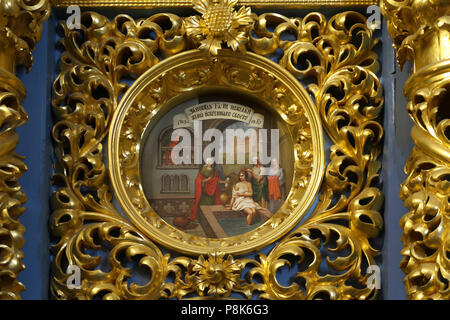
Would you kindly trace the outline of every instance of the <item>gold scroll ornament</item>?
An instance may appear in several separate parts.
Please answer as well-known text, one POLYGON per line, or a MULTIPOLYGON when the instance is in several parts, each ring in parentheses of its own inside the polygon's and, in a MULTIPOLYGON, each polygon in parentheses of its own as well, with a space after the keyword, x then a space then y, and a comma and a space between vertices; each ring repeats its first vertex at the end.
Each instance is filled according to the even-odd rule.
POLYGON ((450 184, 450 42, 450 3, 446 0, 408 0, 404 1, 385 0, 381 2, 382 13, 388 19, 388 30, 393 39, 400 68, 408 59, 413 62, 412 73, 405 86, 404 91, 409 101, 406 109, 415 123, 411 133, 415 146, 405 167, 407 177, 400 190, 400 195, 409 211, 400 221, 403 232, 402 238, 403 244, 401 268, 406 274, 404 281, 409 299, 450 299, 450 208, 449 204, 450 184))
MULTIPOLYGON (((173 14, 161 13, 136 21, 126 15, 119 15, 112 20, 93 12, 83 13, 81 31, 70 31, 63 23, 64 35, 60 42, 65 49, 61 57, 61 72, 53 85, 55 122, 53 132, 56 151, 55 193, 52 198, 51 230, 58 240, 54 247, 55 258, 52 265, 51 292, 57 299, 137 299, 182 298, 193 295, 202 297, 225 298, 234 293, 244 298, 287 299, 367 299, 376 297, 377 288, 367 284, 366 266, 374 265, 378 252, 369 242, 382 228, 381 208, 382 196, 379 186, 379 177, 382 128, 379 121, 384 100, 380 83, 376 75, 379 67, 376 54, 372 50, 377 42, 367 25, 365 17, 355 12, 346 12, 335 15, 328 22, 321 13, 311 13, 302 18, 289 18, 272 12, 256 16, 249 10, 233 9, 234 1, 219 2, 231 6, 227 12, 244 12, 243 24, 231 23, 230 27, 239 29, 235 43, 223 34, 231 30, 218 24, 212 31, 220 34, 187 32, 193 21, 206 21, 213 10, 214 3, 198 1, 197 6, 206 5, 200 16, 183 18, 173 14), (313 212, 290 233, 275 243, 271 250, 244 257, 231 254, 232 250, 218 245, 214 251, 186 256, 174 253, 164 253, 143 231, 124 218, 114 206, 104 159, 104 141, 112 129, 111 124, 121 96, 128 88, 122 78, 136 78, 159 67, 161 58, 170 57, 167 61, 176 61, 178 55, 208 56, 213 60, 217 49, 217 60, 249 52, 247 58, 263 60, 281 51, 279 64, 298 79, 309 82, 307 89, 314 98, 321 121, 332 142, 319 200, 313 212), (133 269, 124 266, 127 262, 147 269, 152 275, 144 285, 128 284, 128 279, 133 278, 133 269), (291 260, 299 264, 299 271, 288 285, 279 284, 276 272, 285 266, 292 267, 291 260), (67 289, 67 265, 77 265, 81 271, 81 289, 67 289), (88 250, 104 250, 108 256, 90 255, 88 250), (218 48, 219 44, 236 50, 235 54, 218 48), (283 40, 286 31, 295 35, 293 40, 283 40), (320 265, 325 259, 330 272, 322 271, 320 265), (203 46, 202 51, 183 52, 203 46), (78 41, 79 33, 83 34, 83 41, 78 41), (275 26, 273 31, 268 30, 267 25, 275 26)), ((296 156, 302 161, 312 161, 316 155, 309 149, 303 149, 302 143, 311 139, 311 132, 306 130, 295 135, 296 156)), ((155 79, 148 91, 154 101, 165 99, 163 87, 155 79)), ((204 71, 193 74, 187 73, 179 80, 194 83, 208 77, 204 71)), ((139 183, 139 177, 130 176, 126 185, 133 191, 139 183)), ((295 116, 300 108, 286 104, 285 114, 295 116)), ((294 196, 284 206, 291 211, 301 199, 294 196)), ((138 136, 131 130, 120 134, 131 142, 138 136)), ((135 151, 123 150, 122 158, 136 159, 135 151)), ((294 188, 308 188, 308 180, 298 180, 294 188)), ((137 105, 132 105, 136 116, 148 112, 137 105)), ((288 92, 282 88, 277 93, 281 101, 288 92)), ((183 241, 184 234, 174 229, 173 235, 183 241)))
MULTIPOLYGON (((56 7, 67 7, 73 5, 77 5, 90 8, 108 7, 135 8, 133 9, 147 8, 192 7, 193 0, 52 0, 53 5, 56 7)), ((254 8, 299 8, 303 9, 308 8, 331 7, 348 7, 378 5, 378 0, 237 0, 237 6, 250 6, 254 8)))
POLYGON ((42 24, 49 16, 49 2, 45 0, 38 1, 16 0, 1 0, 0 5, 0 299, 20 299, 20 293, 25 289, 24 285, 17 280, 18 275, 25 267, 22 261, 23 255, 21 249, 24 244, 23 234, 25 229, 18 219, 25 210, 22 206, 27 200, 18 181, 27 168, 23 161, 23 157, 19 156, 15 151, 19 138, 15 129, 27 122, 28 116, 21 104, 25 97, 26 91, 22 83, 15 75, 16 66, 23 65, 29 70, 32 65, 32 52, 36 43, 40 40, 42 24))

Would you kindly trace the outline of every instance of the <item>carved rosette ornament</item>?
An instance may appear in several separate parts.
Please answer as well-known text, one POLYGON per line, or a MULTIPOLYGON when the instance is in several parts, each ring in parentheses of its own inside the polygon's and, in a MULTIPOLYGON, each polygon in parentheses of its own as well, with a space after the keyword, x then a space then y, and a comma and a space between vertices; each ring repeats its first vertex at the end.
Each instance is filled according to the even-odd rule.
POLYGON ((245 53, 245 46, 248 39, 248 33, 254 22, 254 15, 251 14, 250 8, 242 7, 238 11, 233 10, 238 0, 221 0, 215 4, 212 0, 199 0, 193 2, 195 10, 201 13, 202 17, 196 16, 185 18, 185 26, 187 35, 200 42, 199 49, 207 51, 213 55, 217 55, 218 51, 221 47, 222 42, 224 42, 235 51, 238 50, 245 53))
MULTIPOLYGON (((81 30, 70 30, 62 22, 63 38, 59 41, 64 49, 60 60, 61 72, 53 84, 54 138, 56 158, 52 201, 51 230, 57 239, 53 247, 55 257, 52 264, 51 291, 56 299, 145 299, 201 297, 224 298, 230 297, 276 299, 368 299, 376 297, 376 286, 368 284, 367 266, 375 265, 379 251, 369 243, 382 230, 382 195, 379 184, 381 142, 383 131, 380 121, 384 100, 381 84, 376 75, 380 67, 373 49, 377 42, 363 15, 355 12, 340 13, 327 20, 322 14, 313 12, 302 18, 290 18, 272 12, 250 17, 250 10, 234 8, 235 1, 196 1, 195 6, 203 16, 185 18, 163 12, 137 21, 126 15, 119 15, 112 20, 92 11, 83 13, 81 30), (292 98, 275 77, 266 76, 255 67, 239 72, 221 61, 252 60, 262 59, 273 66, 266 56, 275 59, 293 81, 305 81, 309 92, 315 101, 317 115, 332 142, 317 204, 304 221, 266 250, 258 252, 261 247, 247 248, 245 252, 256 251, 246 256, 234 255, 227 237, 212 250, 203 254, 172 252, 162 249, 115 207, 105 153, 105 142, 112 149, 108 135, 117 130, 112 124, 120 115, 119 98, 127 91, 123 99, 133 99, 126 81, 168 66, 167 71, 153 77, 145 88, 146 101, 131 104, 130 110, 135 120, 118 137, 124 141, 115 157, 122 166, 114 168, 124 179, 123 192, 140 192, 139 174, 131 170, 138 161, 141 121, 158 113, 159 103, 178 90, 189 91, 215 78, 222 83, 231 83, 273 97, 273 103, 279 105, 287 121, 295 125, 308 120, 301 106, 282 103, 292 98), (173 72, 178 56, 208 60, 195 71, 173 72), (81 285, 79 289, 68 289, 68 265, 80 267, 81 285), (131 280, 137 268, 145 269, 149 275, 147 282, 138 284, 131 280), (293 273, 288 284, 280 283, 276 273, 286 269, 293 273), (224 68, 222 73, 210 73, 208 68, 224 68), (221 48, 225 42, 233 50, 221 48), (199 54, 198 47, 210 54, 199 54)), ((294 169, 306 176, 297 179, 278 219, 270 220, 261 228, 275 230, 299 204, 295 193, 308 187, 308 175, 316 156, 310 144, 312 132, 305 126, 298 126, 306 129, 295 131, 293 151, 299 166, 294 169)), ((188 236, 183 232, 165 227, 159 218, 149 213, 148 222, 156 230, 162 229, 179 247, 197 245, 207 246, 219 240, 188 236)), ((129 205, 147 210, 146 200, 132 196, 129 205)), ((241 241, 258 241, 259 234, 254 232, 254 237, 241 241)))
POLYGON ((409 101, 406 109, 415 123, 411 133, 415 146, 405 167, 407 177, 400 190, 400 195, 409 211, 401 220, 403 248, 402 253, 405 256, 400 266, 406 275, 404 282, 409 299, 450 299, 450 208, 449 203, 450 183, 450 44, 448 40, 450 36, 450 2, 446 0, 382 0, 381 5, 382 11, 388 22, 388 28, 396 49, 398 61, 401 67, 407 59, 413 62, 413 70, 403 90, 409 101))
POLYGON ((27 121, 28 117, 21 104, 25 97, 26 92, 22 83, 15 75, 16 66, 23 65, 29 70, 32 65, 32 52, 41 35, 42 23, 48 18, 50 5, 48 0, 2 0, 0 4, 0 299, 20 299, 20 294, 24 289, 24 285, 17 281, 17 276, 25 267, 22 261, 23 255, 21 249, 24 243, 23 233, 25 229, 18 219, 24 211, 23 205, 26 201, 26 197, 17 181, 27 169, 23 161, 23 157, 19 156, 15 151, 19 138, 15 130, 19 126, 23 125, 27 121))

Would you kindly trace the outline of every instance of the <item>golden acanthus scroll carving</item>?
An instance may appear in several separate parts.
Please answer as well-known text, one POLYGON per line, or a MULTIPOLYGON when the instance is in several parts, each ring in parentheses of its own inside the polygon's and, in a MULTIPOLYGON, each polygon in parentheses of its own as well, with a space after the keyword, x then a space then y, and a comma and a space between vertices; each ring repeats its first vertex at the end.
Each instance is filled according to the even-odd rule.
POLYGON ((22 248, 25 240, 23 236, 25 229, 19 219, 25 209, 23 205, 27 199, 18 181, 28 167, 23 163, 24 158, 15 152, 19 137, 15 129, 27 122, 28 116, 22 105, 25 98, 26 92, 24 85, 15 75, 16 67, 22 65, 29 70, 32 66, 34 45, 40 40, 43 22, 48 18, 50 11, 49 1, 45 0, 38 1, 22 0, 2 0, 0 4, 0 299, 20 299, 20 293, 26 288, 17 278, 20 272, 24 270, 23 255, 22 248))
POLYGON ((404 88, 404 92, 409 101, 406 109, 415 123, 411 133, 415 146, 405 166, 406 179, 400 188, 400 196, 409 211, 399 222, 403 230, 402 240, 403 244, 401 268, 406 275, 404 282, 409 299, 450 299, 449 283, 450 279, 450 210, 448 198, 450 189, 449 185, 450 169, 450 122, 449 118, 450 84, 450 45, 448 41, 450 30, 450 3, 445 0, 408 0, 404 1, 384 0, 380 4, 383 14, 387 19, 389 32, 393 40, 400 68, 408 59, 413 62, 412 72, 404 88))
POLYGON ((375 257, 380 253, 369 243, 382 229, 381 205, 382 201, 379 179, 382 127, 379 121, 384 100, 381 86, 376 74, 379 69, 376 55, 372 50, 377 42, 367 25, 365 17, 355 12, 340 13, 328 20, 320 13, 311 13, 302 18, 289 18, 276 13, 267 13, 255 17, 253 28, 246 33, 245 50, 267 57, 274 57, 280 52, 279 63, 300 80, 308 83, 307 88, 315 99, 322 123, 332 142, 319 202, 310 216, 266 253, 258 252, 252 256, 234 256, 220 250, 199 256, 186 256, 166 252, 144 236, 120 214, 113 204, 104 157, 104 144, 118 100, 128 87, 124 79, 135 79, 162 59, 200 46, 186 31, 186 18, 162 13, 136 21, 126 15, 119 15, 111 21, 98 13, 88 12, 83 14, 81 31, 70 31, 62 24, 64 35, 60 42, 64 49, 61 59, 61 72, 53 86, 53 109, 55 117, 53 132, 56 154, 54 185, 56 189, 52 198, 51 230, 58 239, 53 248, 55 258, 52 266, 51 291, 57 299, 135 299, 182 298, 190 296, 225 298, 235 293, 244 298, 285 299, 367 299, 376 297, 377 288, 367 285, 367 266, 376 264, 375 257), (68 264, 81 267, 81 289, 69 290, 66 283, 69 276, 66 272, 68 264), (128 284, 133 275, 133 269, 126 266, 130 263, 146 269, 152 274, 144 285, 128 284), (286 286, 279 283, 276 272, 284 267, 292 268, 298 263, 299 271, 286 286), (321 264, 325 259, 330 271, 322 271, 321 264), (293 34, 293 39, 285 40, 285 33, 293 34), (269 23, 275 27, 272 32, 266 27, 269 23), (104 251, 106 255, 90 253, 104 251))

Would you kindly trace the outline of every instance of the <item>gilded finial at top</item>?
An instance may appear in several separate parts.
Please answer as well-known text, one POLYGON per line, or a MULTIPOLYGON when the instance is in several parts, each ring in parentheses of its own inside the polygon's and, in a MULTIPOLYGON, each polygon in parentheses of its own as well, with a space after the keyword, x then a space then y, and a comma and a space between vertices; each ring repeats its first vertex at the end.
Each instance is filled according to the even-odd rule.
POLYGON ((193 0, 193 5, 195 10, 202 14, 202 16, 193 16, 186 19, 185 22, 186 31, 189 36, 200 42, 199 50, 204 50, 208 52, 212 55, 217 55, 218 50, 222 48, 222 43, 224 42, 235 51, 246 52, 245 46, 247 42, 248 38, 247 34, 253 23, 254 19, 250 8, 242 7, 238 10, 233 10, 238 0, 221 0, 217 1, 209 0, 193 0))

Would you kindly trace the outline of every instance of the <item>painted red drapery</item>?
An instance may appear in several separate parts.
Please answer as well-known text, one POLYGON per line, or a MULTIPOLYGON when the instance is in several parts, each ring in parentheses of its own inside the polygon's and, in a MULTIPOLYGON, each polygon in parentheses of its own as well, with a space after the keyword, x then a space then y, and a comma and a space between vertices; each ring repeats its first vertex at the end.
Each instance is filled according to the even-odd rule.
MULTIPOLYGON (((211 196, 215 195, 216 204, 220 204, 220 194, 219 177, 217 172, 214 168, 214 175, 209 180, 204 183, 203 190, 207 195, 211 196)), ((199 172, 195 180, 195 202, 190 214, 189 219, 191 220, 195 219, 201 198, 202 194, 202 182, 207 179, 199 172)))
POLYGON ((271 199, 276 201, 279 199, 281 199, 281 194, 279 182, 279 176, 268 176, 268 181, 269 195, 269 199, 271 199))

